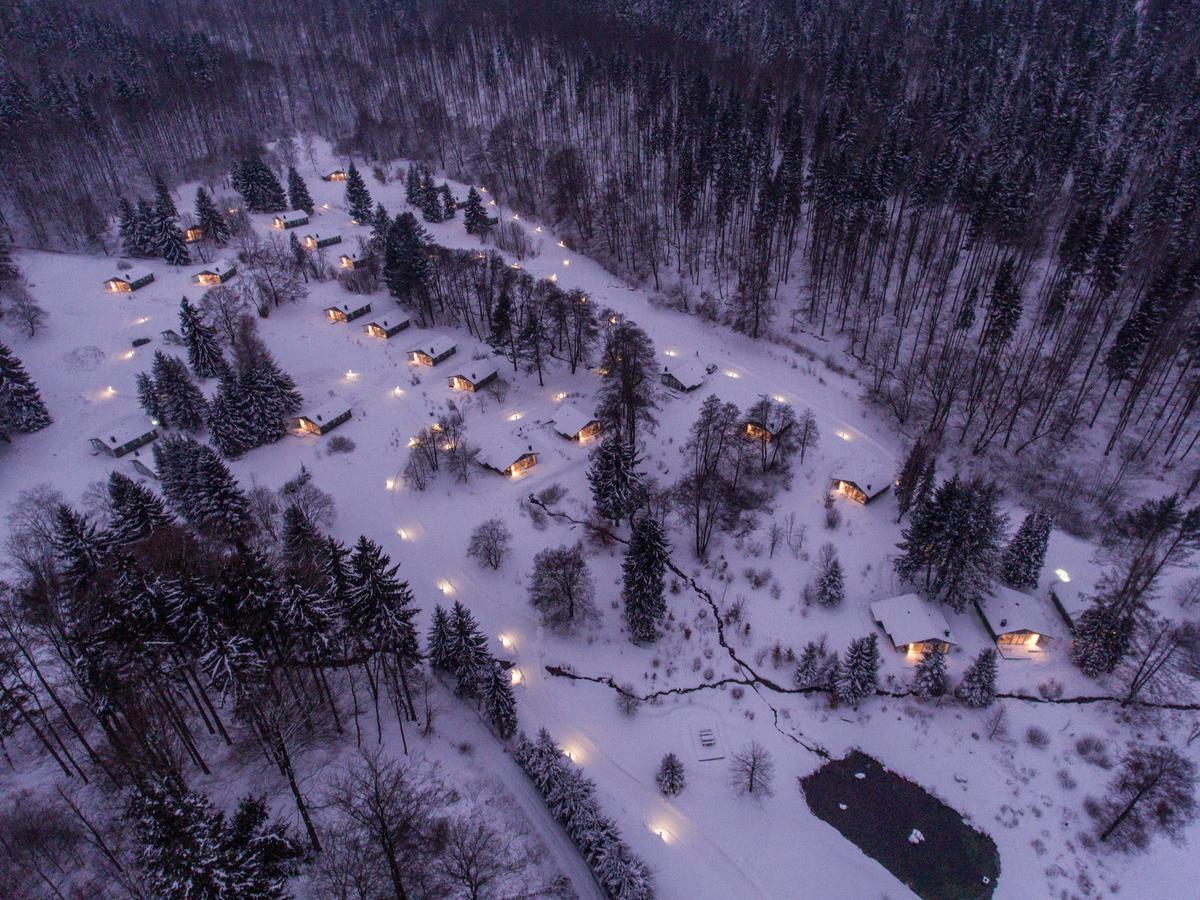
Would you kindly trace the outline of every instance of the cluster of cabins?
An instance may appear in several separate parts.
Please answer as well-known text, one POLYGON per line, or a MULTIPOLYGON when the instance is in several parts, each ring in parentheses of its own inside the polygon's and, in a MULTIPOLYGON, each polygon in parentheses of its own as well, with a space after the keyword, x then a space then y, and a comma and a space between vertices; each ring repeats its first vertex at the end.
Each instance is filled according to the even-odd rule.
MULTIPOLYGON (((1008 659, 1032 659, 1042 654, 1048 644, 1072 634, 1077 615, 1085 606, 1076 587, 1068 582, 1058 581, 1050 588, 1048 597, 1044 599, 1000 585, 994 586, 984 601, 974 603, 974 609, 1002 657, 1008 659)), ((946 653, 959 645, 940 605, 912 592, 874 602, 870 606, 872 617, 890 639, 896 650, 917 659, 928 649, 938 646, 946 653)))

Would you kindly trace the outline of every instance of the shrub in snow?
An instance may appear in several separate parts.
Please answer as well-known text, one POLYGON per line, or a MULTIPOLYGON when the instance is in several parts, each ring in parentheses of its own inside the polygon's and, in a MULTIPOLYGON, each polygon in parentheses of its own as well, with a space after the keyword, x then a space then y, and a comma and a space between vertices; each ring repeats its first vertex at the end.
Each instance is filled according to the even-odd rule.
POLYGON ((328 453, 332 454, 351 453, 356 449, 356 445, 352 439, 342 435, 331 436, 326 445, 328 453))
POLYGON ((860 700, 874 693, 877 688, 879 663, 880 664, 877 635, 873 633, 865 637, 852 641, 845 654, 836 682, 836 694, 838 701, 856 707, 860 700))
POLYGON ((913 683, 913 691, 922 700, 938 699, 948 691, 948 681, 945 660, 945 654, 940 645, 935 644, 924 652, 914 672, 913 683))
POLYGON ((975 708, 985 708, 991 705, 995 699, 996 651, 992 648, 985 648, 967 670, 956 692, 957 697, 966 705, 975 708))
POLYGON ((844 574, 834 544, 826 543, 821 547, 819 559, 819 567, 816 581, 815 594, 817 601, 823 605, 829 607, 837 606, 843 601, 845 592, 844 587, 844 574))
POLYGON ((1045 730, 1037 726, 1030 726, 1026 732, 1026 742, 1032 747, 1039 749, 1043 749, 1049 745, 1050 739, 1045 730))
POLYGON ((678 795, 686 785, 683 765, 674 753, 667 753, 663 758, 656 776, 656 782, 660 790, 665 796, 672 797, 678 795))

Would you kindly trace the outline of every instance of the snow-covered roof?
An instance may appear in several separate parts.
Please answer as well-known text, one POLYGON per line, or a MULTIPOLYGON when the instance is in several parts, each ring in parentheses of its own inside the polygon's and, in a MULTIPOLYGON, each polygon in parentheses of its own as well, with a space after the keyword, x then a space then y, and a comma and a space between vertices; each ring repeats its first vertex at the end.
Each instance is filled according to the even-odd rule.
POLYGON ((110 280, 120 280, 131 284, 145 279, 153 277, 153 272, 147 268, 143 267, 134 267, 127 270, 117 271, 110 280))
POLYGON ((882 627, 897 647, 909 644, 935 640, 956 644, 949 625, 941 611, 937 606, 915 594, 910 593, 889 598, 872 603, 870 608, 873 617, 882 627))
POLYGON ((200 270, 197 274, 210 274, 220 276, 224 276, 236 268, 235 264, 229 260, 223 259, 208 265, 204 268, 200 270))
POLYGON ((308 219, 308 214, 303 210, 291 210, 279 214, 275 217, 284 222, 296 222, 308 219))
POLYGON ((114 450, 152 431, 157 427, 143 414, 129 414, 109 424, 107 428, 95 435, 95 439, 107 446, 110 450, 114 450))
POLYGON ((570 404, 562 404, 556 409, 553 421, 555 431, 564 436, 573 438, 584 428, 596 419, 592 413, 585 412, 570 404))
POLYGON ((894 461, 875 454, 867 453, 862 455, 847 455, 834 460, 830 467, 830 475, 833 480, 850 482, 856 485, 867 494, 874 495, 888 486, 895 479, 896 467, 894 461))
POLYGON ((339 259, 348 259, 354 262, 359 262, 366 258, 366 254, 358 251, 349 250, 340 254, 339 259))
POLYGON ((312 231, 304 234, 304 239, 313 241, 319 243, 330 240, 335 238, 340 241, 342 237, 337 232, 329 231, 312 231))
POLYGON ((451 376, 465 379, 473 384, 478 384, 498 374, 497 366, 488 360, 471 360, 468 365, 451 376))
POLYGON ((669 374, 682 384, 686 388, 694 388, 702 384, 707 373, 704 363, 699 358, 671 358, 663 365, 662 374, 669 374))
POLYGON ((1056 622, 1057 617, 1052 615, 1048 603, 1033 596, 998 584, 991 590, 991 596, 983 599, 979 605, 986 622, 995 635, 1019 631, 1028 631, 1051 637, 1058 637, 1061 630, 1061 623, 1056 622))
POLYGON ((300 417, 310 420, 319 424, 326 424, 351 409, 352 404, 349 399, 339 397, 330 399, 319 405, 304 411, 300 417))
POLYGON ((1051 585, 1050 590, 1063 609, 1073 620, 1092 605, 1094 588, 1074 580, 1067 582, 1058 580, 1051 585))
POLYGON ((456 346, 454 341, 450 337, 438 335, 426 338, 421 344, 412 348, 409 353, 421 353, 436 359, 456 346))
POLYGON ((531 446, 512 435, 508 435, 489 440, 485 440, 480 448, 477 459, 481 464, 498 471, 504 471, 524 455, 535 452, 531 446))

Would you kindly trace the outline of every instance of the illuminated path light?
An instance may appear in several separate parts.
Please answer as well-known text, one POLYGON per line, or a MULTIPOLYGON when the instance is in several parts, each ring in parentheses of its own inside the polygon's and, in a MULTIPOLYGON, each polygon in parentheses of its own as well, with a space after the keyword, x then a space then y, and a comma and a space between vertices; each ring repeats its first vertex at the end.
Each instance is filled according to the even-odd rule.
POLYGON ((523 677, 520 669, 515 667, 510 670, 511 685, 521 685, 523 677))
POLYGON ((1055 575, 1060 582, 1066 583, 1071 581, 1071 578, 1068 572, 1062 568, 1055 569, 1055 575))

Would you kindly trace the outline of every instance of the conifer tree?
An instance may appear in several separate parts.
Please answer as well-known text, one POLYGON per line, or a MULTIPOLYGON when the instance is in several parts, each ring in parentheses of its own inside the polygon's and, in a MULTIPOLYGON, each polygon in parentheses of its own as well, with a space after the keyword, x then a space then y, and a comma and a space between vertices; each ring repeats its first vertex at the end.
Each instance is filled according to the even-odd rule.
POLYGON ((141 371, 135 378, 136 392, 140 406, 152 422, 162 427, 169 427, 169 422, 162 411, 155 383, 149 374, 141 371))
POLYGON ((52 420, 38 390, 21 362, 6 345, 0 342, 0 435, 7 436, 11 432, 32 433, 47 427, 52 420))
POLYGON ((905 459, 895 485, 894 490, 899 512, 897 521, 901 520, 913 507, 918 497, 920 488, 929 459, 929 450, 924 439, 918 439, 913 445, 905 459))
POLYGON ((514 734, 518 724, 510 674, 497 661, 492 660, 482 685, 482 698, 488 716, 501 739, 506 740, 514 734))
POLYGON ((480 194, 472 186, 468 192, 466 204, 464 210, 464 228, 467 233, 478 236, 482 239, 486 237, 494 223, 488 215, 480 194))
POLYGON ((450 627, 450 618, 445 609, 439 605, 435 605, 430 628, 427 635, 427 651, 426 655, 432 667, 436 670, 448 672, 452 671, 454 667, 454 660, 450 627))
POLYGON ((491 660, 486 648, 487 642, 471 612, 461 602, 456 601, 450 613, 448 627, 449 649, 452 671, 456 678, 456 692, 459 696, 478 697, 491 660))
POLYGON ((938 699, 949 690, 944 651, 940 643, 935 643, 925 649, 914 672, 913 691, 922 700, 938 699))
POLYGON ((159 527, 171 523, 172 519, 163 502, 155 493, 122 473, 113 471, 109 476, 107 488, 110 517, 106 537, 118 546, 127 546, 149 535, 159 527))
POLYGON ((512 364, 514 372, 518 370, 519 356, 514 321, 514 313, 511 295, 506 286, 502 286, 499 297, 492 311, 491 328, 488 338, 488 343, 496 352, 505 356, 512 364))
POLYGON ((318 564, 326 545, 325 538, 307 513, 297 504, 293 502, 285 508, 282 519, 281 536, 281 550, 284 559, 292 569, 304 569, 318 564))
POLYGON ((685 786, 685 778, 683 765, 675 754, 668 752, 663 758, 656 776, 656 782, 663 795, 669 797, 677 796, 685 786))
POLYGON ((59 504, 54 513, 54 531, 52 539, 52 547, 61 567, 64 576, 71 585, 91 581, 103 564, 104 548, 93 524, 66 504, 59 504))
POLYGON ((956 692, 957 697, 966 705, 973 708, 986 708, 995 701, 996 653, 995 648, 985 648, 979 654, 976 659, 968 668, 956 692))
POLYGON ((164 180, 160 177, 156 177, 154 184, 155 190, 155 203, 156 211, 170 219, 177 219, 179 214, 173 198, 164 180))
POLYGON ((210 405, 206 422, 214 444, 226 458, 237 458, 257 445, 253 431, 254 425, 253 414, 246 395, 242 389, 242 380, 234 371, 227 371, 221 378, 217 393, 210 405))
POLYGON ((598 513, 619 525, 621 520, 632 515, 644 502, 645 492, 637 466, 638 461, 631 445, 624 443, 616 434, 609 434, 593 453, 588 473, 594 504, 598 513))
POLYGON ((180 334, 187 348, 189 364, 196 376, 202 379, 220 376, 227 368, 214 332, 202 322, 198 313, 185 296, 180 304, 180 334))
POLYGON ((217 207, 211 194, 202 186, 197 188, 194 206, 194 213, 197 224, 204 238, 218 246, 224 246, 229 240, 231 236, 229 225, 224 215, 217 207))
POLYGON ((189 432, 199 431, 203 427, 208 411, 208 404, 201 391, 193 381, 184 363, 176 356, 155 351, 152 369, 152 381, 162 423, 167 426, 189 432))
POLYGON ((1133 609, 1122 609, 1122 605, 1102 596, 1079 615, 1075 625, 1071 656, 1072 660, 1086 676, 1093 678, 1112 672, 1129 651, 1135 631, 1135 615, 1133 609))
POLYGON ((998 268, 993 287, 988 310, 987 318, 981 338, 982 343, 991 350, 999 350, 1008 344, 1016 330, 1022 314, 1021 287, 1016 275, 1016 257, 1007 257, 998 268))
POLYGON ((424 176, 422 181, 420 206, 423 218, 430 222, 441 222, 443 211, 441 197, 433 182, 432 176, 427 172, 424 176))
POLYGON ((171 265, 180 266, 190 263, 190 257, 183 234, 177 222, 174 204, 166 194, 165 202, 161 196, 158 205, 154 208, 151 228, 154 252, 171 265))
POLYGON ((195 470, 197 504, 192 517, 198 529, 211 536, 237 545, 251 528, 252 524, 249 502, 229 470, 212 450, 201 445, 195 470))
POLYGON ((1036 589, 1044 563, 1053 522, 1049 512, 1036 508, 1026 516, 1017 532, 1004 551, 1000 564, 1000 574, 1003 580, 1014 589, 1028 591, 1036 589))
POLYGON ((158 255, 157 236, 155 229, 155 213, 153 207, 143 198, 139 198, 137 204, 134 220, 134 243, 139 257, 150 257, 158 255))
POLYGON ((406 173, 405 190, 405 200, 408 205, 413 206, 420 206, 422 186, 423 184, 420 168, 415 164, 410 164, 406 173))
POLYGON ((439 188, 442 210, 442 220, 449 220, 455 218, 457 211, 457 203, 449 186, 445 182, 439 188))
POLYGON ((289 204, 293 210, 302 210, 311 216, 316 208, 304 180, 293 166, 289 166, 287 174, 288 198, 289 204))
POLYGON ((352 160, 347 170, 345 193, 347 209, 352 220, 358 224, 365 224, 371 219, 373 205, 373 200, 362 176, 352 160))
POLYGON ((121 243, 123 255, 132 257, 141 255, 141 247, 139 243, 137 212, 125 197, 121 197, 118 206, 118 233, 121 243))
POLYGON ((623 562, 624 613, 631 640, 639 645, 657 641, 657 627, 666 616, 663 579, 669 552, 662 528, 653 516, 643 515, 633 520, 630 541, 623 562))
POLYGON ((833 544, 827 543, 821 547, 819 562, 819 568, 816 581, 816 600, 824 606, 830 607, 840 605, 844 598, 844 576, 841 564, 833 544))
POLYGON ((20 272, 12 256, 12 250, 8 237, 0 230, 0 286, 14 282, 20 278, 20 272))
POLYGON ((392 220, 382 202, 377 202, 371 218, 371 233, 367 243, 367 250, 377 265, 382 261, 387 243, 388 233, 391 227, 392 220))
POLYGON ((878 683, 879 656, 877 635, 873 633, 868 636, 853 640, 846 651, 836 683, 836 694, 839 701, 856 707, 862 699, 875 693, 878 683))
POLYGON ((385 247, 384 278, 391 294, 402 303, 409 303, 423 298, 432 274, 432 266, 428 254, 429 237, 412 214, 406 212, 397 215, 389 231, 385 247))

